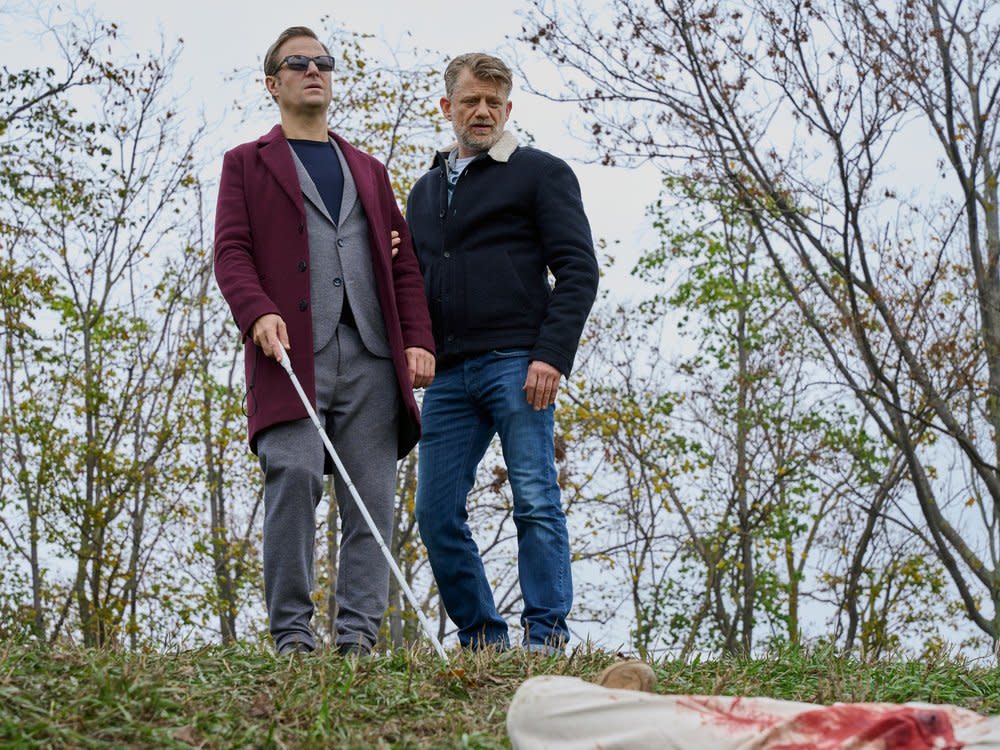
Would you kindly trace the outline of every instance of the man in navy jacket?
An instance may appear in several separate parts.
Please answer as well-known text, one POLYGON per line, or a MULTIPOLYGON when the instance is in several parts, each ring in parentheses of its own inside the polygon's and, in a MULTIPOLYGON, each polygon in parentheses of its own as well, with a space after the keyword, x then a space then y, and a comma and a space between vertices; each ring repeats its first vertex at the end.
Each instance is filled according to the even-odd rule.
POLYGON ((519 146, 515 137, 503 129, 510 112, 511 71, 501 60, 473 52, 454 59, 445 71, 446 95, 440 102, 443 114, 452 122, 458 144, 437 155, 433 168, 416 183, 408 200, 407 219, 424 279, 437 356, 437 374, 423 400, 416 516, 442 598, 464 647, 509 647, 507 625, 498 613, 479 553, 468 526, 466 503, 479 464, 494 434, 499 434, 512 491, 519 548, 519 576, 524 605, 521 619, 527 649, 548 654, 561 652, 569 638, 566 620, 572 601, 569 543, 554 461, 554 402, 562 378, 569 375, 582 331, 596 294, 599 272, 576 177, 564 161, 539 150, 519 146))

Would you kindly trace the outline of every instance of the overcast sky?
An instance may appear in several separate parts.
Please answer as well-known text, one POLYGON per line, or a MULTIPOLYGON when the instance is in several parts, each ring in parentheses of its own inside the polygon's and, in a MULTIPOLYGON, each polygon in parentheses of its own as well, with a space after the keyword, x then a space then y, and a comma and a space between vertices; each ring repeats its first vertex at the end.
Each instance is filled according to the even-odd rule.
MULTIPOLYGON (((232 69, 258 65, 267 47, 281 30, 292 25, 307 25, 322 33, 323 19, 352 31, 375 34, 391 48, 423 47, 448 57, 474 50, 494 53, 510 61, 515 53, 525 65, 534 83, 557 87, 558 77, 549 63, 536 59, 515 41, 523 23, 522 12, 529 4, 507 0, 469 5, 441 0, 378 0, 334 3, 305 0, 294 2, 235 2, 231 0, 164 0, 146 3, 133 0, 99 0, 93 3, 80 2, 75 6, 118 24, 120 38, 127 47, 136 51, 159 50, 162 38, 168 48, 184 39, 174 86, 189 89, 182 99, 192 120, 203 114, 210 122, 219 124, 220 136, 212 138, 214 163, 208 171, 218 173, 223 149, 258 136, 270 127, 265 118, 239 128, 239 116, 227 110, 229 103, 245 92, 245 82, 225 82, 232 69)), ((537 147, 569 159, 580 180, 585 205, 595 237, 608 240, 618 261, 604 283, 619 298, 634 296, 638 288, 627 273, 640 251, 654 241, 644 209, 657 198, 660 178, 651 166, 636 170, 613 169, 582 163, 588 156, 587 145, 571 137, 566 122, 574 113, 568 105, 556 105, 526 93, 515 79, 511 119, 533 135, 537 147)), ((51 46, 37 36, 44 25, 37 19, 65 16, 53 3, 0 0, 0 52, 0 61, 10 68, 56 61, 51 46), (18 16, 23 22, 8 22, 18 16)), ((585 0, 597 9, 605 4, 597 0, 585 0)))

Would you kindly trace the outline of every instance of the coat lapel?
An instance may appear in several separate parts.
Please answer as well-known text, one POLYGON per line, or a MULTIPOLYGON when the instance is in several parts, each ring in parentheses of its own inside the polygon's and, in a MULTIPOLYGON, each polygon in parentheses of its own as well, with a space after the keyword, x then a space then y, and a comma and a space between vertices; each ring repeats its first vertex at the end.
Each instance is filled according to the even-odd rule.
POLYGON ((342 200, 339 213, 338 224, 342 225, 346 221, 358 198, 357 191, 351 168, 346 159, 342 150, 336 140, 330 138, 332 143, 340 161, 344 180, 343 185, 342 200))
POLYGON ((291 148, 284 137, 280 124, 257 141, 261 160, 278 183, 290 198, 298 210, 300 215, 304 217, 305 213, 304 201, 296 170, 291 148))
MULTIPOLYGON (((374 183, 372 174, 363 160, 361 153, 335 133, 331 133, 343 156, 352 175, 357 197, 360 201, 371 223, 373 216, 382 216, 382 208, 379 202, 377 187, 374 183)), ((373 243, 378 242, 377 238, 371 238, 373 243)))

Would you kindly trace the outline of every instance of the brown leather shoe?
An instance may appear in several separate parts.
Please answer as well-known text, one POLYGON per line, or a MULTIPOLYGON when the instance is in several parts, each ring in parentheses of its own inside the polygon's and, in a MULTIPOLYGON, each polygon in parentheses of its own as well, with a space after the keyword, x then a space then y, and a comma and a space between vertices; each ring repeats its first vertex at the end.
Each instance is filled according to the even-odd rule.
POLYGON ((648 692, 654 692, 656 683, 656 677, 651 667, 643 662, 635 660, 630 660, 613 664, 603 670, 594 681, 599 685, 606 688, 633 690, 648 692))

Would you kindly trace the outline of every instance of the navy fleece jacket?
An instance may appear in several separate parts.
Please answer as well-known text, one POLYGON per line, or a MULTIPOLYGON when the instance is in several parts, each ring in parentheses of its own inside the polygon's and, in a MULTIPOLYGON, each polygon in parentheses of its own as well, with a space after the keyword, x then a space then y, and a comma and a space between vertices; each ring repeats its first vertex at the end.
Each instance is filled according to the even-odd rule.
POLYGON ((528 348, 531 360, 541 360, 569 376, 586 319, 595 299, 599 275, 589 224, 583 209, 578 181, 569 166, 562 160, 538 149, 517 146, 511 135, 505 134, 502 141, 468 165, 455 187, 450 205, 447 198, 447 152, 438 152, 433 168, 419 180, 410 193, 406 216, 425 283, 439 368, 444 369, 473 355, 496 349, 528 348), (549 271, 556 281, 550 285, 549 271))

